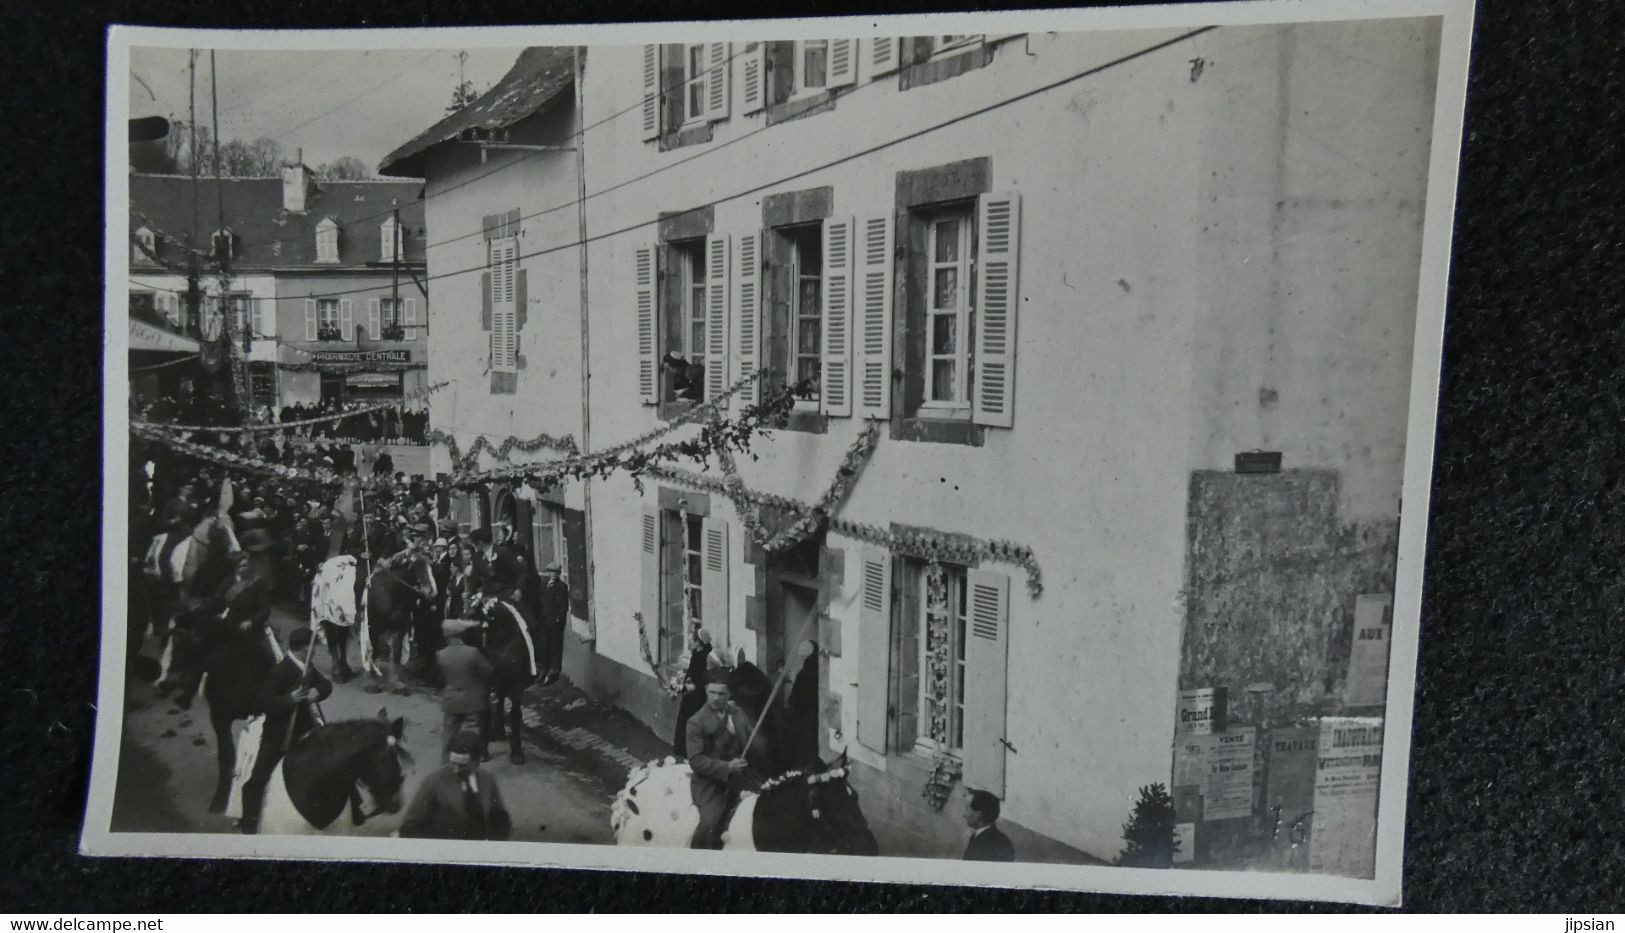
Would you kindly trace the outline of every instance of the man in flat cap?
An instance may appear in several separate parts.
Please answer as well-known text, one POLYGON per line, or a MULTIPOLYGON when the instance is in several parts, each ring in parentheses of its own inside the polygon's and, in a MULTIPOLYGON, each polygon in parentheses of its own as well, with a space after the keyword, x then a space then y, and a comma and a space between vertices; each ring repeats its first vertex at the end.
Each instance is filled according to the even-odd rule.
POLYGON ((537 600, 539 611, 538 627, 541 637, 538 647, 538 666, 542 673, 542 685, 557 682, 561 672, 563 644, 570 611, 570 587, 562 578, 562 567, 556 559, 545 566, 537 600))
POLYGON ((749 714, 732 702, 732 687, 728 679, 719 677, 706 684, 706 704, 691 716, 686 727, 686 744, 692 771, 691 797, 700 814, 700 820, 691 842, 691 848, 716 849, 722 846, 721 834, 741 792, 756 783, 756 775, 752 773, 752 763, 764 762, 764 737, 757 735, 752 743, 753 722, 749 714))
POLYGON ((463 619, 446 619, 441 628, 447 644, 436 653, 435 659, 443 684, 440 701, 443 714, 443 734, 446 755, 450 754, 451 739, 460 732, 471 729, 481 738, 480 760, 490 759, 485 747, 486 723, 489 696, 495 672, 489 661, 481 651, 466 643, 465 638, 476 623, 463 619))

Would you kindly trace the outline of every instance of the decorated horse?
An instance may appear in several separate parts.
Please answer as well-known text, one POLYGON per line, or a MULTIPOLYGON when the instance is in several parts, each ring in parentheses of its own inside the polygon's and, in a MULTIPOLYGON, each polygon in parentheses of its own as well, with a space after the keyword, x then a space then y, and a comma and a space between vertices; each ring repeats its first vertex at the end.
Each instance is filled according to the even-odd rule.
POLYGON ((329 558, 320 565, 312 585, 310 616, 312 627, 319 632, 333 660, 333 679, 340 684, 354 678, 348 657, 351 632, 356 630, 361 644, 361 666, 370 678, 366 691, 376 693, 386 689, 405 694, 399 680, 399 670, 409 657, 405 642, 418 614, 429 610, 425 603, 433 598, 437 589, 428 555, 414 549, 387 560, 378 561, 357 596, 357 558, 348 554, 329 558))
POLYGON ((369 819, 401 810, 404 785, 414 762, 402 744, 403 718, 390 719, 383 709, 376 718, 340 721, 322 725, 294 743, 273 772, 267 788, 260 823, 261 834, 296 835, 342 835, 358 832, 369 819))
POLYGON ((495 707, 488 713, 487 737, 500 740, 506 736, 510 746, 510 761, 518 765, 525 762, 522 737, 522 695, 525 689, 538 681, 541 671, 536 659, 535 638, 526 624, 524 615, 510 602, 495 598, 475 601, 471 607, 473 616, 481 623, 477 632, 471 630, 465 635, 489 660, 494 670, 493 687, 496 699, 495 707))
MULTIPOLYGON (((856 790, 849 784, 849 764, 844 752, 834 763, 820 763, 813 769, 788 771, 763 783, 757 792, 743 792, 722 833, 723 850, 799 853, 831 855, 878 855, 878 845, 861 811, 856 790)), ((692 773, 688 764, 670 757, 635 770, 611 805, 611 826, 617 845, 687 848, 699 821, 699 810, 693 805, 690 790, 692 773)))
POLYGON ((167 681, 172 661, 171 635, 177 616, 190 611, 201 600, 217 592, 234 570, 234 556, 240 549, 230 519, 220 513, 211 513, 196 521, 182 513, 173 516, 170 529, 152 536, 141 570, 147 582, 145 603, 148 611, 143 624, 133 622, 130 632, 132 648, 138 648, 149 633, 157 635, 163 645, 158 678, 161 686, 167 681))

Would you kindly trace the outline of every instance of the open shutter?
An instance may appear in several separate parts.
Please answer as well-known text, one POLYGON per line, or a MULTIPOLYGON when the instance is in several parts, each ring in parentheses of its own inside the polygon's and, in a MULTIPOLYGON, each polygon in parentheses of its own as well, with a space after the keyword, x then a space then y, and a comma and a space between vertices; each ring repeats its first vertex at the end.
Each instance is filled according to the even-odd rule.
POLYGON ((306 298, 304 302, 305 336, 306 341, 314 342, 318 339, 317 302, 314 298, 306 298))
POLYGON ((859 283, 855 300, 859 322, 856 352, 860 416, 867 418, 887 419, 890 413, 892 372, 892 323, 895 226, 893 216, 889 213, 864 218, 859 229, 859 283))
MULTIPOLYGON (((733 272, 734 296, 733 300, 734 324, 734 379, 738 380, 754 374, 760 366, 759 344, 760 302, 760 234, 754 232, 739 236, 736 241, 736 262, 733 272)), ((742 407, 755 405, 759 399, 758 385, 754 383, 742 387, 737 397, 742 407)))
POLYGON ((715 399, 722 396, 730 384, 728 377, 729 285, 729 269, 730 263, 729 238, 726 234, 707 237, 706 341, 705 356, 706 399, 715 399))
POLYGON ((1019 298, 1018 275, 1020 202, 1017 193, 983 194, 979 199, 978 224, 979 243, 976 282, 976 328, 973 396, 974 400, 973 420, 977 424, 1012 427, 1019 298))
MULTIPOLYGON (((403 325, 407 328, 414 328, 417 324, 417 314, 416 299, 407 297, 404 301, 404 307, 402 321, 403 325)), ((409 330, 407 337, 410 339, 416 336, 415 332, 409 330)))
POLYGON ((642 117, 640 138, 645 141, 656 139, 660 136, 660 46, 655 44, 643 45, 642 92, 642 117))
POLYGON ((490 332, 492 325, 492 290, 493 284, 491 271, 481 273, 480 281, 481 299, 481 327, 483 331, 490 332))
POLYGON ((585 513, 579 510, 567 509, 560 514, 561 535, 565 551, 562 561, 564 578, 569 586, 571 614, 584 622, 589 621, 592 586, 591 567, 586 546, 586 530, 585 513))
POLYGON ((1009 630, 1009 576, 970 568, 967 573, 969 623, 964 648, 965 653, 963 779, 967 787, 988 791, 1002 798, 1005 792, 1007 677, 1009 630))
POLYGON ((746 43, 745 49, 740 56, 742 76, 742 89, 741 113, 747 115, 760 111, 765 108, 767 71, 766 54, 766 43, 762 42, 746 43))
POLYGON ((353 302, 348 298, 342 298, 340 302, 340 318, 341 336, 344 341, 350 342, 355 339, 354 329, 353 302))
POLYGON ((714 640, 713 646, 725 653, 729 643, 729 526, 725 520, 712 517, 703 521, 702 586, 702 622, 714 640))
POLYGON ((859 39, 830 39, 828 49, 828 66, 826 88, 831 90, 841 87, 855 84, 856 78, 859 39))
POLYGON ((857 736, 859 743, 880 755, 887 752, 888 718, 890 695, 890 672, 892 555, 884 549, 864 548, 861 557, 858 677, 857 736))
POLYGON ((381 339, 381 299, 368 299, 368 335, 371 340, 376 341, 381 339))
POLYGON ((876 77, 896 71, 899 66, 899 39, 894 37, 867 40, 868 54, 866 59, 867 77, 876 77))
MULTIPOLYGON (((645 505, 641 517, 641 592, 640 605, 643 618, 643 630, 652 637, 658 638, 662 628, 660 597, 661 582, 660 541, 660 514, 655 506, 645 505)), ((658 661, 660 655, 660 649, 651 644, 650 649, 658 661)))
POLYGON ((825 415, 845 417, 851 415, 850 383, 850 329, 853 268, 853 221, 849 218, 826 220, 823 229, 825 340, 821 364, 820 409, 825 415))
POLYGON ((637 247, 634 251, 634 280, 638 367, 638 384, 640 400, 643 404, 655 405, 658 400, 658 383, 656 367, 656 248, 652 245, 637 247))
POLYGON ((729 118, 731 98, 729 77, 731 71, 729 64, 730 44, 726 42, 706 43, 707 79, 705 112, 708 119, 715 120, 729 118))
POLYGON ((516 372, 516 329, 515 290, 517 242, 512 238, 493 244, 494 263, 492 285, 492 307, 491 368, 493 372, 510 373, 516 372))

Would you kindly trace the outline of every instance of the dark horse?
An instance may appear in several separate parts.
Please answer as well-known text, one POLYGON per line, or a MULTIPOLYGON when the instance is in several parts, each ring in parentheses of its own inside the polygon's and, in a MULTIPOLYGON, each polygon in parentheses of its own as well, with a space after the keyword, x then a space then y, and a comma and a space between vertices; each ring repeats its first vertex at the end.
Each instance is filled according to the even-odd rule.
POLYGON ((819 768, 817 694, 819 653, 815 650, 807 656, 791 687, 782 685, 769 706, 774 681, 753 664, 744 660, 742 651, 730 677, 734 702, 758 724, 768 766, 773 773, 783 773, 795 770, 812 771, 819 768))
POLYGON ((342 833, 356 829, 372 817, 399 812, 407 770, 412 766, 411 757, 401 745, 403 719, 391 720, 383 709, 376 718, 336 722, 319 727, 293 744, 280 763, 267 788, 260 831, 266 834, 342 833), (348 809, 349 821, 338 819, 348 809))
POLYGON ((177 620, 172 641, 172 667, 169 678, 179 686, 179 705, 188 708, 201 680, 216 741, 218 772, 217 785, 209 807, 211 813, 223 813, 227 805, 235 764, 235 745, 232 733, 232 723, 261 712, 255 699, 265 678, 279 658, 270 630, 256 625, 245 630, 204 608, 183 613, 177 620))
POLYGON ((482 623, 479 630, 468 635, 490 662, 495 672, 493 687, 496 705, 487 712, 486 738, 509 739, 510 759, 515 765, 524 763, 521 701, 524 690, 536 682, 541 674, 535 659, 534 636, 526 626, 523 614, 512 604, 497 598, 475 603, 471 615, 482 623))
POLYGON ((312 587, 311 620, 319 626, 333 661, 333 679, 340 684, 355 676, 347 658, 352 627, 363 628, 363 667, 370 676, 368 693, 389 689, 405 693, 398 680, 405 638, 420 613, 429 611, 427 603, 436 591, 432 568, 427 556, 413 552, 408 558, 380 564, 369 576, 364 591, 365 615, 356 612, 355 580, 356 558, 346 555, 328 559, 320 567, 312 587))

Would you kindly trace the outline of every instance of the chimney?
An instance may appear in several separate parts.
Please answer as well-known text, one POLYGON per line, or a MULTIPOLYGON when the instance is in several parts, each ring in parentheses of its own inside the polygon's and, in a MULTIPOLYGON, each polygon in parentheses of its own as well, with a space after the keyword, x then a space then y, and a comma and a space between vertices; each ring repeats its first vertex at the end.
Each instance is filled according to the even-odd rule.
POLYGON ((306 201, 310 185, 310 171, 302 161, 302 148, 299 148, 294 163, 284 164, 282 171, 283 203, 284 210, 293 213, 304 213, 306 209, 306 201))

